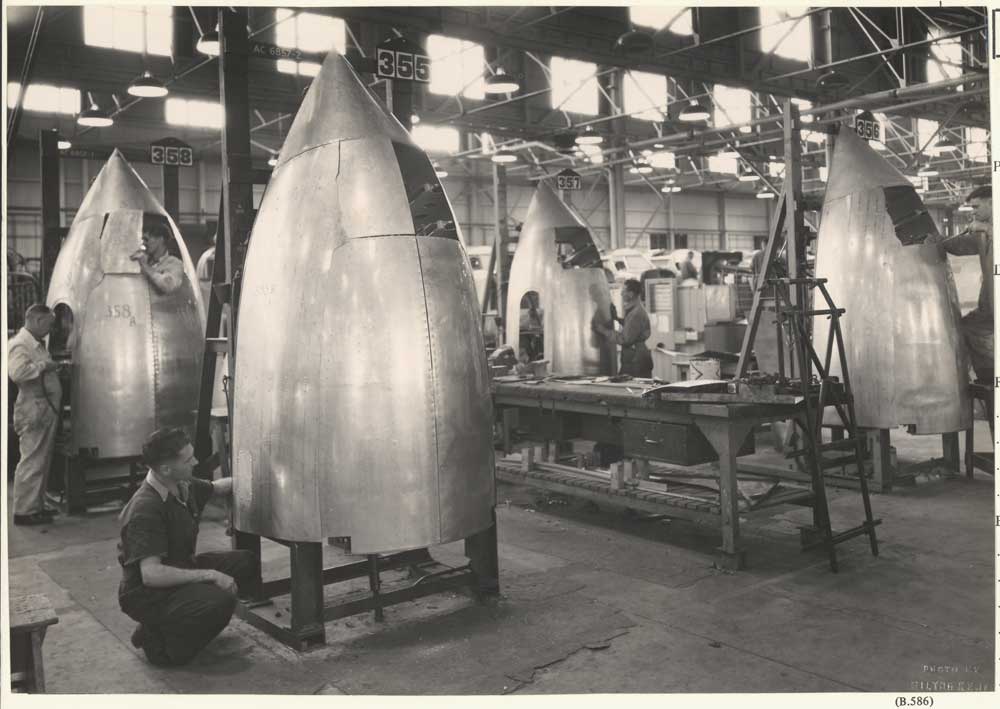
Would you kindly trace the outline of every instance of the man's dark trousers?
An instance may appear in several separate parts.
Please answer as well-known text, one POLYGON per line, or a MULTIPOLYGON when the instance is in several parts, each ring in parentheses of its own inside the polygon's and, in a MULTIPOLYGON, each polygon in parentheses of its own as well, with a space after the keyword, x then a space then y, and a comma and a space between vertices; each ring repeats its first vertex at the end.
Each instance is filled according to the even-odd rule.
MULTIPOLYGON (((144 587, 127 594, 120 599, 122 611, 141 624, 142 647, 151 663, 159 665, 182 665, 187 663, 227 626, 234 611, 237 597, 208 582, 198 582, 167 588, 154 588, 144 587)), ((234 578, 241 594, 251 593, 259 576, 256 556, 246 551, 198 553, 194 558, 194 568, 217 570, 234 578)))

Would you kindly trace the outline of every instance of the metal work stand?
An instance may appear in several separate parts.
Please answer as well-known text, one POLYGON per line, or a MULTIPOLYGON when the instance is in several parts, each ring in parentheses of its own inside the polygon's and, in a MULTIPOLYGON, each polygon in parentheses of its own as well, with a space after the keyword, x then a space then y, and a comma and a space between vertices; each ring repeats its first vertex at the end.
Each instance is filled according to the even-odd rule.
MULTIPOLYGON (((253 599, 240 603, 237 612, 242 619, 297 650, 303 650, 326 643, 324 623, 371 610, 377 623, 383 621, 386 607, 449 590, 470 590, 479 601, 499 592, 496 522, 494 513, 490 527, 465 539, 465 553, 469 560, 469 564, 454 568, 436 562, 425 548, 384 555, 369 555, 363 560, 324 569, 322 544, 318 542, 291 542, 272 540, 288 547, 291 563, 291 576, 266 582, 258 578, 253 599), (326 603, 325 586, 366 577, 369 582, 368 594, 361 592, 347 593, 326 603), (381 572, 409 567, 412 583, 387 591, 383 590, 381 572), (290 594, 290 615, 285 618, 271 599, 290 594)), ((260 559, 261 537, 236 531, 234 535, 234 547, 251 551, 260 559)))

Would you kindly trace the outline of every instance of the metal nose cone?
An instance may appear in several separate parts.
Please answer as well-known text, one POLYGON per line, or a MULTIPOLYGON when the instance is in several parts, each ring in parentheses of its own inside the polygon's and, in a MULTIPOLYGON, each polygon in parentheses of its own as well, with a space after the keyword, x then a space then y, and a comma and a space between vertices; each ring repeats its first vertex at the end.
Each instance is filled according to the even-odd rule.
POLYGON ((465 537, 489 526, 494 502, 492 409, 473 278, 450 207, 428 158, 375 102, 342 57, 331 53, 313 82, 290 131, 257 217, 249 244, 239 312, 234 401, 234 525, 240 530, 290 541, 319 541, 330 536, 350 536, 356 553, 374 553, 433 545, 465 537))
MULTIPOLYGON (((858 425, 867 428, 889 428, 912 424, 920 435, 965 430, 972 424, 967 391, 968 354, 959 329, 959 305, 954 283, 945 254, 933 244, 903 246, 897 235, 887 206, 885 189, 910 184, 901 174, 851 131, 844 130, 837 136, 818 237, 816 275, 829 280, 827 286, 836 305, 847 310, 841 320, 858 425)), ((814 342, 819 353, 827 348, 829 321, 818 317, 814 323, 814 342)), ((833 375, 841 375, 840 362, 834 354, 833 375)))
POLYGON ((610 292, 598 250, 584 221, 544 182, 535 190, 519 237, 517 249, 511 267, 507 304, 508 342, 519 344, 522 327, 537 329, 536 316, 543 326, 543 350, 553 372, 564 374, 613 374, 616 369, 616 347, 592 330, 591 323, 598 319, 603 325, 610 322, 610 292))
POLYGON ((99 458, 139 456, 146 437, 157 428, 180 425, 193 433, 203 349, 204 316, 193 265, 178 228, 126 160, 115 150, 84 198, 58 256, 47 295, 47 304, 55 310, 58 324, 52 335, 64 341, 72 356, 72 449, 96 450, 99 458), (140 246, 143 221, 149 218, 164 220, 170 229, 184 272, 184 283, 170 294, 156 290, 129 257, 140 246))

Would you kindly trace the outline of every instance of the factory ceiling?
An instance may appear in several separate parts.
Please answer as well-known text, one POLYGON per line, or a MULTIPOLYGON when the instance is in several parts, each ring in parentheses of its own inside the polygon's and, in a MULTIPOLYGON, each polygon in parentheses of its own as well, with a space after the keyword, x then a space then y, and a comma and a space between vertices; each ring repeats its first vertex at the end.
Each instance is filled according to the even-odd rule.
MULTIPOLYGON (((634 145, 650 146, 656 138, 689 130, 691 138, 678 144, 678 153, 703 160, 686 167, 680 159, 678 175, 709 189, 748 190, 731 175, 711 176, 705 169, 704 158, 738 135, 733 131, 704 135, 676 119, 688 96, 710 101, 713 84, 750 89, 760 98, 758 112, 779 112, 782 97, 793 96, 821 107, 859 96, 883 96, 883 100, 851 107, 852 112, 866 108, 887 113, 893 158, 900 169, 916 168, 924 154, 913 118, 936 120, 960 137, 963 127, 989 127, 985 75, 985 13, 977 8, 871 8, 867 10, 803 8, 800 22, 811 22, 814 50, 804 62, 760 51, 760 22, 755 8, 699 8, 693 14, 695 35, 650 29, 651 46, 634 53, 616 48, 616 39, 633 28, 626 7, 559 6, 437 7, 372 7, 307 8, 346 20, 348 29, 347 51, 360 67, 379 42, 397 33, 419 41, 429 34, 441 34, 482 44, 490 67, 502 64, 527 80, 520 93, 506 99, 479 101, 415 91, 414 106, 425 123, 457 126, 470 134, 489 131, 497 143, 523 149, 527 163, 512 172, 535 176, 569 164, 596 172, 617 161, 638 157, 634 145), (616 68, 670 76, 671 103, 663 107, 664 122, 609 117, 624 111, 612 101, 602 100, 602 115, 594 118, 551 108, 545 64, 552 55, 596 63, 603 87, 609 86, 616 68), (925 82, 929 46, 958 37, 965 48, 961 71, 980 80, 929 91, 915 100, 885 98, 887 92, 925 82), (552 146, 555 135, 589 125, 610 135, 613 122, 621 124, 602 167, 557 154, 552 146), (818 79, 833 69, 842 81, 830 87, 818 79)), ((138 150, 168 134, 184 139, 203 155, 217 155, 221 142, 218 131, 165 126, 160 100, 133 100, 124 89, 145 68, 167 81, 174 96, 218 101, 218 62, 194 49, 200 31, 213 26, 213 8, 176 6, 173 13, 173 56, 149 56, 84 45, 80 7, 47 7, 30 64, 30 82, 76 87, 116 114, 116 126, 103 129, 80 129, 73 117, 25 113, 19 119, 18 139, 33 140, 39 128, 56 128, 80 147, 114 145, 138 150)), ((273 60, 252 60, 249 80, 254 150, 261 162, 279 148, 310 79, 276 72, 273 60)), ((25 68, 36 8, 10 7, 8 11, 8 81, 17 81, 25 68)), ((275 42, 275 8, 249 8, 251 36, 263 42, 275 42)), ((979 180, 982 169, 961 154, 951 156, 951 187, 979 180)), ((779 141, 760 140, 754 154, 764 158, 782 149, 779 141)), ((804 146, 816 167, 823 165, 822 146, 804 146)), ((377 95, 385 93, 384 84, 370 74, 362 74, 377 95)), ((947 199, 955 192, 945 181, 934 195, 947 199)), ((467 159, 481 157, 472 149, 467 159)))

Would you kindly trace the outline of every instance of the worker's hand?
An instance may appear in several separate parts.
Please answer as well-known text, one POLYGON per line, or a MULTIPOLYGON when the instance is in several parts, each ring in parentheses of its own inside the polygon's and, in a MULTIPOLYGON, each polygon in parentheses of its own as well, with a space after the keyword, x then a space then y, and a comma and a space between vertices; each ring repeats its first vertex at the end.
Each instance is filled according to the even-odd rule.
POLYGON ((60 363, 50 360, 44 363, 43 368, 43 372, 52 372, 60 370, 60 363))
POLYGON ((148 262, 148 255, 143 249, 139 249, 130 255, 130 260, 139 262, 142 265, 146 265, 148 262))
POLYGON ((224 591, 233 595, 237 595, 237 588, 234 578, 222 572, 212 570, 211 583, 212 583, 224 591))

